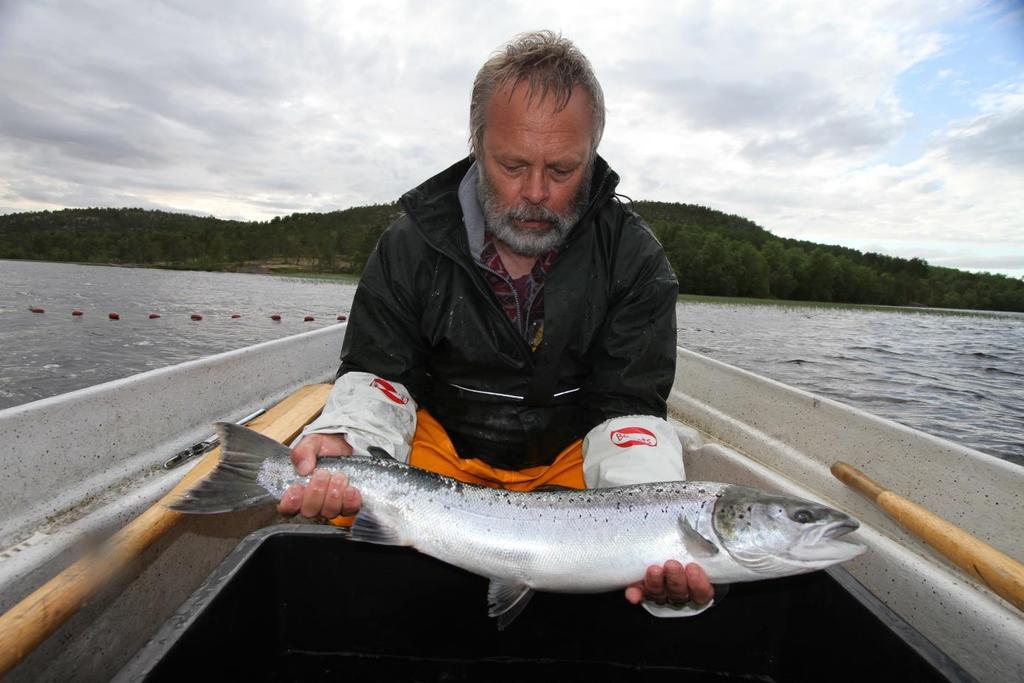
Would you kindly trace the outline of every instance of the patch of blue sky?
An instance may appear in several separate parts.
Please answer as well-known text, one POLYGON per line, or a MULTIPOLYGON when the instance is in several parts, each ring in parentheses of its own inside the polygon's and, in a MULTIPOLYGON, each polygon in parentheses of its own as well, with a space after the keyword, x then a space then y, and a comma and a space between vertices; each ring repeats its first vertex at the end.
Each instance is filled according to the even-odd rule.
POLYGON ((926 150, 931 139, 946 128, 951 122, 979 114, 978 101, 981 95, 996 86, 1024 78, 1024 2, 985 2, 963 16, 938 28, 946 38, 946 46, 933 56, 916 64, 901 74, 897 81, 895 91, 903 107, 911 116, 904 133, 887 151, 881 161, 893 165, 901 165, 919 158, 926 150))

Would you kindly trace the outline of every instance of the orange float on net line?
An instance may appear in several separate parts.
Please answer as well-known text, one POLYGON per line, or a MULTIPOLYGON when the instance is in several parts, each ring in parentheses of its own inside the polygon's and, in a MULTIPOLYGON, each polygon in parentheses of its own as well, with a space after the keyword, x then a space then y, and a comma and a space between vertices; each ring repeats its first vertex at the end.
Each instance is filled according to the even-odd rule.
POLYGON ((199 314, 191 314, 190 319, 194 321, 199 321, 203 320, 203 316, 199 314))
POLYGON ((238 319, 242 316, 240 314, 236 313, 235 313, 231 315, 231 319, 238 319))
POLYGON ((304 318, 304 322, 310 322, 315 321, 315 320, 314 316, 310 315, 306 315, 304 318))
POLYGON ((151 312, 148 317, 150 318, 148 319, 157 319, 162 318, 160 314, 155 312, 151 312))
POLYGON ((74 309, 71 313, 72 316, 77 317, 81 316, 83 315, 83 311, 79 309, 74 309))
POLYGON ((108 314, 108 318, 111 320, 120 320, 120 316, 118 312, 112 312, 108 314))
POLYGON ((35 313, 44 313, 45 311, 43 308, 35 306, 30 306, 32 307, 29 307, 30 312, 35 313))
POLYGON ((347 316, 343 314, 339 314, 336 319, 338 320, 336 321, 343 321, 341 322, 347 321, 347 316))
POLYGON ((279 314, 274 314, 270 316, 270 319, 274 321, 281 321, 281 315, 279 314))

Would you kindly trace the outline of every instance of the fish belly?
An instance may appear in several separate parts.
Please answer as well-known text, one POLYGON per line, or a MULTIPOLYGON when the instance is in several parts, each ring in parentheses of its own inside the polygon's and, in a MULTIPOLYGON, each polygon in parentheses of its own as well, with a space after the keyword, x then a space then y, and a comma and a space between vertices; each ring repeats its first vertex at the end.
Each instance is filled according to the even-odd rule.
POLYGON ((403 535, 420 551, 478 575, 515 581, 543 591, 584 593, 601 592, 623 587, 641 579, 647 567, 673 559, 687 561, 674 518, 665 517, 658 523, 637 524, 637 520, 624 516, 606 521, 603 514, 596 518, 576 511, 567 511, 541 519, 511 515, 503 516, 446 509, 430 511, 420 507, 414 520, 405 520, 403 535))

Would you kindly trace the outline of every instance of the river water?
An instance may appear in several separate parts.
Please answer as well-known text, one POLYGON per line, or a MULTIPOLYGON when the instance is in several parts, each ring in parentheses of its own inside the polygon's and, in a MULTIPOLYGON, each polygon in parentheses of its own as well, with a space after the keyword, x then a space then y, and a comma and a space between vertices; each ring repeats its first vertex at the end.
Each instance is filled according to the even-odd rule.
MULTIPOLYGON (((684 302, 677 306, 679 344, 697 352, 1003 458, 1024 465, 1024 314, 976 315, 952 312, 684 302)), ((26 262, 0 261, 0 409, 148 370, 332 324, 348 310, 356 287, 345 283, 257 275, 171 271, 26 262), (31 306, 43 307, 45 314, 30 313, 31 306), (109 312, 120 313, 120 321, 108 320, 109 312), (81 318, 70 315, 75 308, 83 310, 81 318), (204 316, 202 321, 189 320, 192 313, 204 316), (162 317, 149 320, 151 311, 162 317)))

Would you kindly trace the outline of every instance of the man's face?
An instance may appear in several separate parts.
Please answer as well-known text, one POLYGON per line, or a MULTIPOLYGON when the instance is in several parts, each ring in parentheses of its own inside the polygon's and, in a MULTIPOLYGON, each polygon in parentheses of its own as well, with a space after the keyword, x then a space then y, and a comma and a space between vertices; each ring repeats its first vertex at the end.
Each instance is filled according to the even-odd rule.
POLYGON ((559 245, 580 217, 587 203, 592 167, 590 160, 591 107, 589 95, 577 88, 564 109, 555 114, 553 98, 530 101, 527 85, 522 84, 510 92, 507 87, 497 90, 489 102, 480 154, 480 181, 478 190, 489 230, 515 253, 527 256, 538 256, 559 245))

